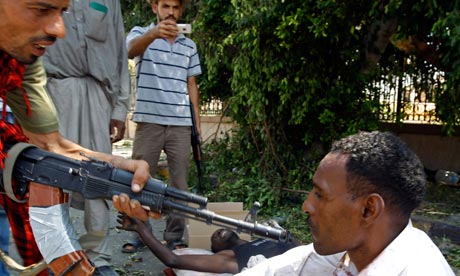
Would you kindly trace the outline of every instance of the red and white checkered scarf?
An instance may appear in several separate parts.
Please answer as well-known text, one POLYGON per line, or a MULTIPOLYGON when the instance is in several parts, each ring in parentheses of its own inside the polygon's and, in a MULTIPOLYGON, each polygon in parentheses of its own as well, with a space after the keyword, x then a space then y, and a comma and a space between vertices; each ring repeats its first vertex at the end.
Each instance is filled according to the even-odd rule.
POLYGON ((29 116, 31 112, 30 104, 26 92, 22 87, 22 83, 26 67, 14 58, 2 51, 0 51, 0 97, 2 98, 3 102, 2 120, 0 120, 0 168, 4 168, 4 158, 7 156, 4 152, 4 143, 9 143, 26 142, 27 140, 19 126, 15 124, 10 124, 5 121, 7 113, 6 112, 6 92, 16 89, 21 89, 22 91, 27 110, 27 115, 29 116))
MULTIPOLYGON (((4 143, 9 143, 13 144, 19 142, 27 142, 28 139, 24 135, 21 128, 15 124, 6 123, 6 104, 6 93, 11 90, 18 89, 22 90, 24 100, 27 110, 28 117, 31 112, 30 104, 26 92, 22 87, 22 83, 25 70, 25 66, 3 51, 0 51, 0 96, 3 100, 3 106, 2 119, 0 121, 0 168, 4 169, 4 158, 8 156, 4 151, 4 143)), ((36 243, 30 223, 28 202, 22 203, 15 202, 4 193, 0 193, 0 205, 4 208, 7 213, 11 230, 16 246, 25 266, 35 264, 43 259, 36 243)), ((38 274, 38 276, 48 276, 47 269, 38 274)), ((15 185, 15 180, 13 179, 13 185, 15 185)))

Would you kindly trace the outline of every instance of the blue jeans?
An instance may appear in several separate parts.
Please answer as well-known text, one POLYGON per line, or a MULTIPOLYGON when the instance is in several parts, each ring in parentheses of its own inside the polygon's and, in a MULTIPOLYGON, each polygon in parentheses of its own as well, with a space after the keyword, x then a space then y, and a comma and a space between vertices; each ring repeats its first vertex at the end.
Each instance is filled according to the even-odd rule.
MULTIPOLYGON (((0 249, 3 251, 7 254, 8 254, 9 241, 10 234, 10 230, 9 226, 8 219, 4 210, 0 206, 0 249)), ((7 269, 5 264, 1 261, 0 262, 0 275, 10 275, 7 269)))
MULTIPOLYGON (((8 219, 5 212, 1 206, 0 207, 0 249, 6 253, 7 255, 8 253, 10 231, 8 219)), ((1 260, 0 263, 0 275, 5 275, 6 276, 10 275, 7 269, 6 270, 6 266, 1 260)), ((10 123, 14 123, 14 118, 12 113, 9 110, 7 113, 6 122, 10 123)), ((0 101, 0 119, 2 119, 2 115, 3 103, 4 102, 0 101)))

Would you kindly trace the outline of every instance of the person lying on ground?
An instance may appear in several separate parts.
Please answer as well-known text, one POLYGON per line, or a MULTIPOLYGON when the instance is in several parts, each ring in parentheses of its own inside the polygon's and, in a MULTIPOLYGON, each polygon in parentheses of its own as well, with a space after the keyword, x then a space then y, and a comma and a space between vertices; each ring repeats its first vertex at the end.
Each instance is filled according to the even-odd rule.
POLYGON ((211 251, 215 254, 211 255, 193 255, 189 254, 181 255, 176 254, 154 236, 151 230, 146 223, 135 218, 130 218, 125 214, 119 213, 117 221, 119 224, 118 229, 133 231, 137 232, 144 243, 152 252, 155 256, 167 266, 176 269, 191 270, 203 272, 222 273, 230 273, 235 274, 263 260, 283 253, 299 244, 296 240, 289 242, 279 242, 272 240, 259 238, 253 241, 247 241, 240 238, 234 231, 227 229, 219 229, 214 232, 211 237, 211 251))

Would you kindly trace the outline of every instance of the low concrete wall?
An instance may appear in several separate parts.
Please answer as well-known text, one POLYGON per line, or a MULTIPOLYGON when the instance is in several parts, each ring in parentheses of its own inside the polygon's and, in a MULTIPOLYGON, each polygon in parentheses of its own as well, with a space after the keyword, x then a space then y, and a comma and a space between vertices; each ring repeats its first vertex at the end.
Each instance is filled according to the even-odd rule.
MULTIPOLYGON (((382 130, 388 130, 396 134, 409 145, 412 150, 420 157, 425 167, 431 170, 436 170, 441 169, 460 172, 460 136, 448 136, 442 135, 441 126, 437 125, 421 125, 409 124, 398 126, 394 124, 382 124, 382 130)), ((460 133, 457 130, 456 133, 460 133)))
POLYGON ((446 137, 433 135, 411 134, 402 133, 398 135, 417 153, 426 168, 433 170, 441 169, 460 172, 460 137, 446 137))
MULTIPOLYGON (((219 139, 225 135, 226 133, 231 134, 231 129, 235 128, 236 124, 233 123, 229 117, 215 116, 200 116, 201 126, 201 134, 203 143, 211 142, 216 139, 219 139)), ((131 140, 135 138, 136 123, 131 121, 132 114, 130 113, 127 118, 125 135, 124 139, 129 139, 131 140)))
POLYGON ((231 135, 232 130, 236 129, 236 124, 232 121, 230 117, 214 116, 201 116, 200 119, 201 123, 202 139, 203 143, 210 142, 214 140, 219 139, 226 135, 226 134, 231 135))

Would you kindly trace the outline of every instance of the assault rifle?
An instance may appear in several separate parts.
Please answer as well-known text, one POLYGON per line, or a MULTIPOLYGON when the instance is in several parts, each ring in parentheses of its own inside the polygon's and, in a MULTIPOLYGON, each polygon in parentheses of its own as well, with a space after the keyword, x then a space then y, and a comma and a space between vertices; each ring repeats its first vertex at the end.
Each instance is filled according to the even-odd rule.
POLYGON ((19 200, 13 194, 25 196, 28 191, 28 182, 34 182, 80 193, 87 199, 101 198, 111 200, 112 196, 124 193, 133 199, 137 199, 142 205, 149 207, 151 211, 167 214, 172 213, 211 224, 232 228, 238 232, 243 232, 281 241, 288 242, 292 239, 289 233, 285 230, 261 224, 234 219, 219 215, 207 209, 207 198, 169 186, 160 180, 150 178, 142 191, 138 193, 131 192, 131 184, 133 173, 113 167, 111 164, 86 156, 87 160, 77 160, 54 153, 42 150, 29 144, 18 143, 8 151, 8 156, 5 160, 5 168, 2 174, 4 188, 11 191, 11 179, 16 179, 16 190, 8 195, 14 200, 19 200))
POLYGON ((192 129, 191 142, 193 154, 197 170, 198 181, 197 190, 199 192, 201 192, 202 186, 202 167, 201 152, 200 139, 196 122, 195 117, 194 107, 191 101, 190 102, 190 106, 192 125, 192 129))

